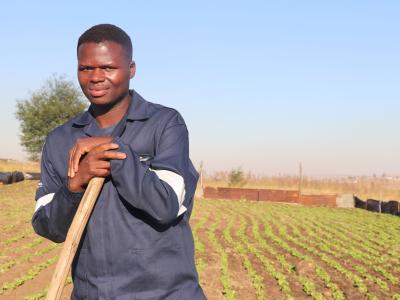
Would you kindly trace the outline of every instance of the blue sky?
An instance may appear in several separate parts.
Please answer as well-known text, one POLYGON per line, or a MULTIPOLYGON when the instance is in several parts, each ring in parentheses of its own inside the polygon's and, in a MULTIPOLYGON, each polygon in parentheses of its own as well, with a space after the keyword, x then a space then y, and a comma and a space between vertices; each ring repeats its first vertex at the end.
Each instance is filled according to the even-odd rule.
POLYGON ((0 157, 23 159, 24 155, 18 141, 19 127, 14 115, 16 99, 25 99, 54 73, 61 74, 76 82, 76 42, 80 34, 90 26, 100 23, 113 23, 127 31, 133 42, 137 73, 131 84, 145 99, 178 109, 185 118, 190 134, 191 158, 197 166, 202 159, 207 171, 226 170, 240 166, 257 174, 288 174, 297 172, 298 162, 302 161, 305 173, 310 175, 381 174, 400 174, 400 141, 399 137, 400 81, 400 3, 395 1, 226 1, 95 1, 69 1, 59 5, 52 1, 31 2, 15 1, 3 4, 0 20, 3 42, 0 48, 2 105, 0 123, 2 130, 0 157))

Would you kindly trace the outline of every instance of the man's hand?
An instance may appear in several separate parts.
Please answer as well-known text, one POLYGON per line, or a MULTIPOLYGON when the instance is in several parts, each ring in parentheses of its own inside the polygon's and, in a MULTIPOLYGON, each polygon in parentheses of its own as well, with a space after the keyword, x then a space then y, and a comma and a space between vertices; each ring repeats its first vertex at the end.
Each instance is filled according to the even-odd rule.
POLYGON ((93 177, 105 177, 109 176, 111 171, 111 167, 110 160, 115 159, 121 160, 126 158, 126 154, 121 152, 113 151, 119 147, 117 144, 110 143, 106 143, 94 147, 88 152, 79 164, 79 169, 74 177, 70 177, 68 183, 68 189, 73 192, 80 192, 84 190, 89 182, 93 177))
POLYGON ((69 161, 68 176, 72 179, 78 171, 80 161, 83 156, 97 146, 105 143, 109 143, 113 140, 111 136, 102 136, 98 137, 91 137, 78 139, 73 148, 69 151, 70 157, 69 161))

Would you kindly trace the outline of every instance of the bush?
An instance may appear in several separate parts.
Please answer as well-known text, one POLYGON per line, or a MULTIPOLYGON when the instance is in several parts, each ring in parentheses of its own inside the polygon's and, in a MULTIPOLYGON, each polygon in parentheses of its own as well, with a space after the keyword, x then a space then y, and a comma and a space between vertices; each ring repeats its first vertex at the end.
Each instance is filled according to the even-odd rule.
POLYGON ((244 173, 241 168, 240 166, 239 168, 233 169, 230 171, 228 176, 229 180, 228 185, 231 187, 241 187, 245 185, 246 183, 246 181, 244 173))
POLYGON ((20 122, 21 135, 20 136, 21 144, 29 155, 30 159, 35 161, 39 160, 45 139, 49 132, 58 126, 64 123, 69 119, 82 112, 86 107, 86 103, 79 88, 76 87, 72 81, 68 81, 64 77, 56 76, 51 76, 40 89, 32 93, 29 99, 17 101, 16 117, 20 122))

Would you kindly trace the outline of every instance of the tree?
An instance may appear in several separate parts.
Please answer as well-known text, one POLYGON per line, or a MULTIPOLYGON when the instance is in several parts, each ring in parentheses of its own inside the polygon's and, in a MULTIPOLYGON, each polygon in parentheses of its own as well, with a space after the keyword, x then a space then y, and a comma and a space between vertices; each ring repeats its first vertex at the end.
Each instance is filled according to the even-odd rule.
POLYGON ((48 79, 42 87, 32 93, 29 99, 17 101, 16 117, 20 122, 21 135, 20 136, 21 144, 29 155, 30 159, 37 161, 39 160, 44 142, 47 135, 51 130, 64 123, 69 119, 82 112, 87 106, 80 90, 72 81, 67 80, 62 76, 54 75, 48 79))
POLYGON ((246 181, 244 173, 240 167, 239 168, 233 169, 229 172, 229 176, 228 174, 229 180, 228 185, 232 187, 241 187, 245 185, 246 183, 246 181))

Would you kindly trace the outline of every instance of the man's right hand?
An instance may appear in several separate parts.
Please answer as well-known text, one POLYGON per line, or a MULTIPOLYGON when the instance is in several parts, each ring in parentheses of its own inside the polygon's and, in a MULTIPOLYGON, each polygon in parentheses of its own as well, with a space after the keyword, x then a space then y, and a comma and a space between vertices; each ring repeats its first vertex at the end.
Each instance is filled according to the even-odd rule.
POLYGON ((94 177, 106 177, 110 175, 111 171, 110 159, 117 159, 121 160, 126 158, 126 154, 122 152, 113 151, 119 148, 118 144, 110 143, 105 143, 100 145, 93 147, 80 162, 78 171, 74 175, 74 177, 69 177, 68 185, 68 189, 73 192, 79 192, 84 191, 86 187, 90 180, 94 177))

